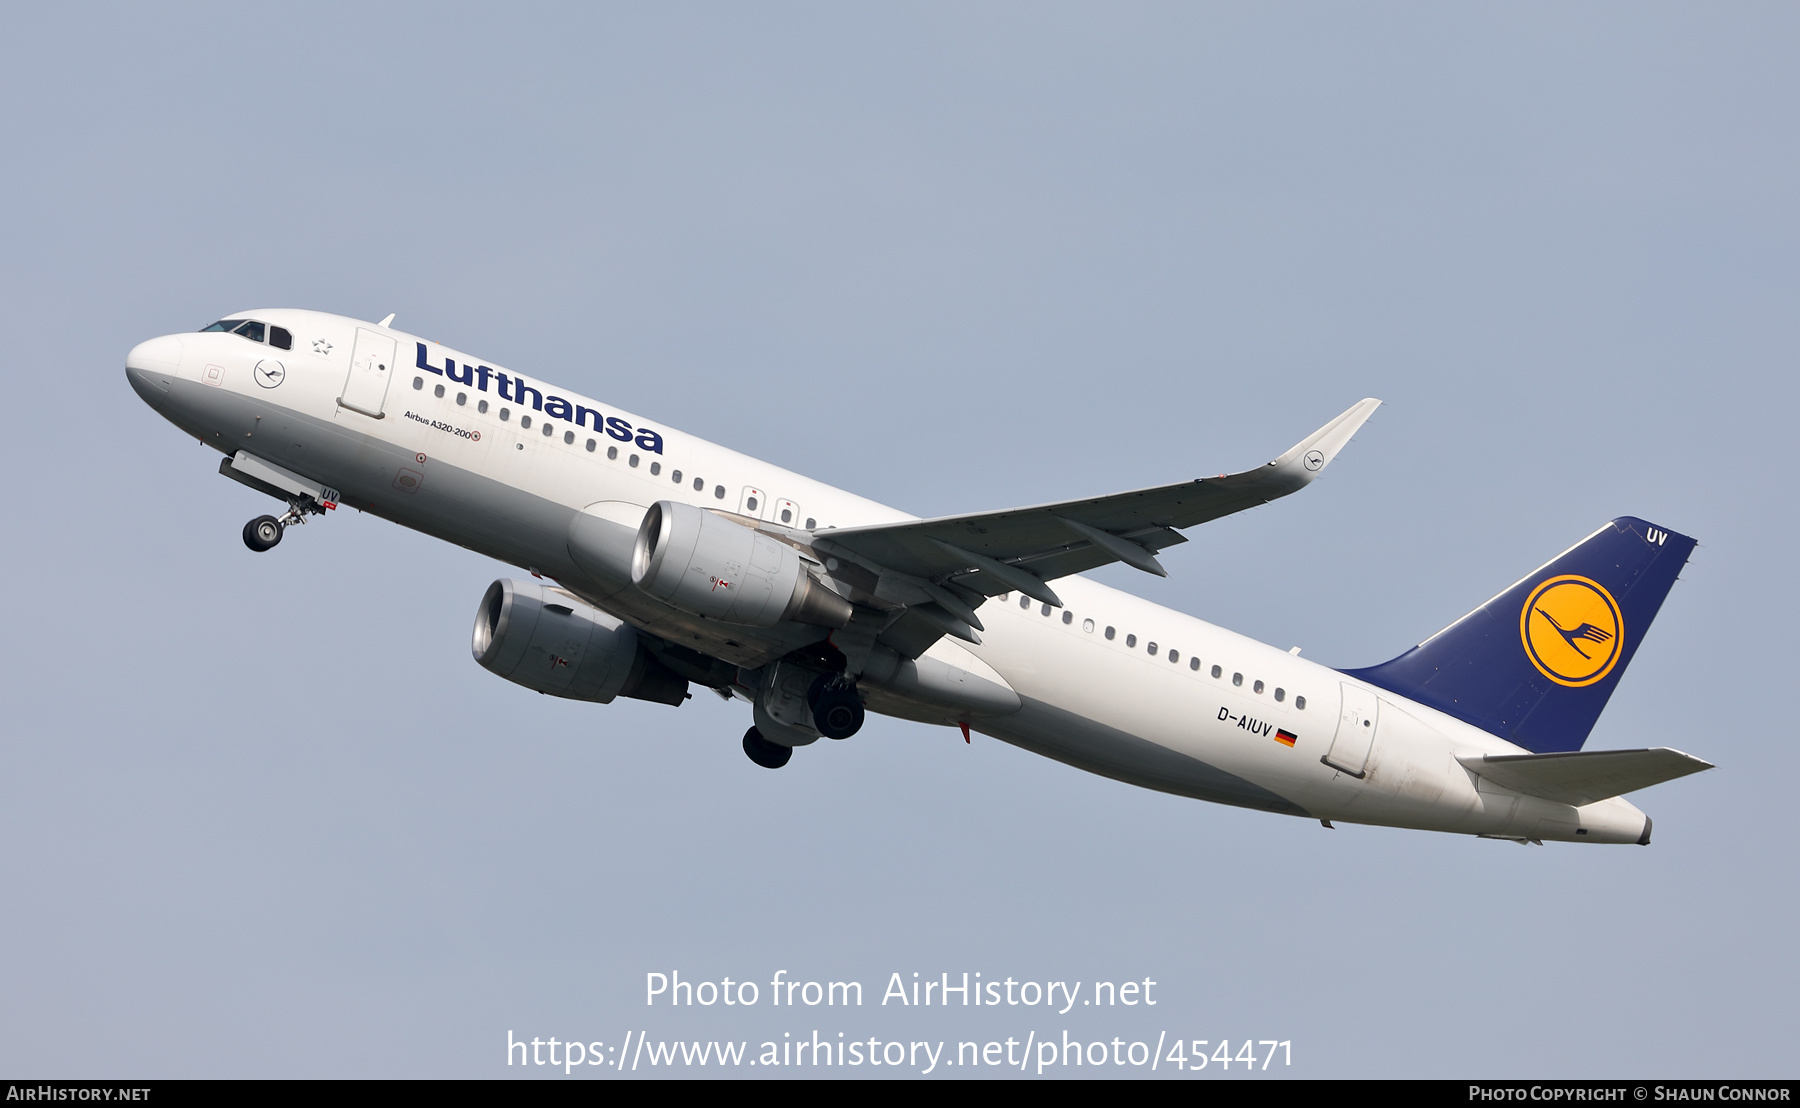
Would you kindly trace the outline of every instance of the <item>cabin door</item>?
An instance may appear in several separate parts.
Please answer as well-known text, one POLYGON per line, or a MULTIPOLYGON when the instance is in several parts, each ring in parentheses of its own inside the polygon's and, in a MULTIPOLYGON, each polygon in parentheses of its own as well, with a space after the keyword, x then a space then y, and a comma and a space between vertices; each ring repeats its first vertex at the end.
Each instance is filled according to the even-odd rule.
POLYGON ((340 401, 340 405, 376 418, 383 418, 383 408, 390 381, 395 372, 394 363, 396 344, 394 339, 366 329, 358 328, 351 366, 340 401))
POLYGON ((1378 726, 1379 701, 1374 692, 1345 682, 1342 686, 1341 710, 1336 733, 1330 751, 1320 759, 1327 765, 1358 778, 1362 779, 1378 726))

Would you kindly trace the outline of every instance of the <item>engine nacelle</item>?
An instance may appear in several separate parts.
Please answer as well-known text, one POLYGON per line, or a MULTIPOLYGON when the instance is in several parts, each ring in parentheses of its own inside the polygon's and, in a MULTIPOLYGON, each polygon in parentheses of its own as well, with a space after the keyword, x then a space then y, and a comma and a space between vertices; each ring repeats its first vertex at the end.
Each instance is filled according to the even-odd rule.
POLYGON ((530 582, 497 580, 488 588, 478 611, 471 642, 475 660, 491 672, 535 691, 564 698, 606 703, 620 696, 678 705, 686 699, 688 683, 644 650, 633 627, 561 591, 530 582))
POLYGON ((796 550, 770 537, 692 505, 660 500, 649 509, 637 534, 632 558, 632 580, 640 589, 686 612, 728 622, 768 627, 788 620, 838 629, 848 625, 853 611, 850 603, 815 580, 805 569, 796 550))

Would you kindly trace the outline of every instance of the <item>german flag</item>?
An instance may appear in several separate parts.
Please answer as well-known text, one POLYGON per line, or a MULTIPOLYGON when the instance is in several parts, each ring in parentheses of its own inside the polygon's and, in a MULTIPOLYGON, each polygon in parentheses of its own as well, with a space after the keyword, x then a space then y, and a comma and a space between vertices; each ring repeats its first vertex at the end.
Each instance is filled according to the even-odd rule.
POLYGON ((1288 731, 1278 729, 1275 733, 1274 740, 1290 748, 1294 747, 1297 740, 1297 735, 1288 731))

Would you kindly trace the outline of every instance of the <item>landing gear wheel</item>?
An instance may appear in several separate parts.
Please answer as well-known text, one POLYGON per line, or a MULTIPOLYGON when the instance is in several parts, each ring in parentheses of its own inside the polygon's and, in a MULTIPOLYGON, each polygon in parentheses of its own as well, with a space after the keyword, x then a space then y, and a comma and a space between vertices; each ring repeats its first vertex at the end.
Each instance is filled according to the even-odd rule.
POLYGON ((865 709, 854 690, 826 694, 814 711, 815 725, 823 736, 836 740, 849 738, 859 731, 865 719, 865 709))
POLYGON ((816 729, 825 737, 838 740, 850 737, 859 731, 865 719, 865 710, 854 685, 841 675, 825 674, 816 680, 809 691, 808 699, 816 729))
POLYGON ((771 742, 764 738, 757 728, 753 727, 745 732, 742 743, 745 754, 757 765, 767 769, 778 769, 786 765, 792 756, 792 748, 771 742))
POLYGON ((243 529, 243 541, 250 550, 257 552, 264 552, 276 546, 281 540, 284 530, 282 523, 273 516, 264 515, 251 520, 243 529))

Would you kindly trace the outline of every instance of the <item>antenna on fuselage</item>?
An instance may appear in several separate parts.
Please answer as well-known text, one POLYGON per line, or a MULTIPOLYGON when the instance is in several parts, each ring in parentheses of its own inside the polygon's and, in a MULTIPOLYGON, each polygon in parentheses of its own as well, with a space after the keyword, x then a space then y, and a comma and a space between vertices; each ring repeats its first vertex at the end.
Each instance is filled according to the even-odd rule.
POLYGON ((390 326, 395 317, 396 313, 390 313, 377 325, 384 327, 390 326))

